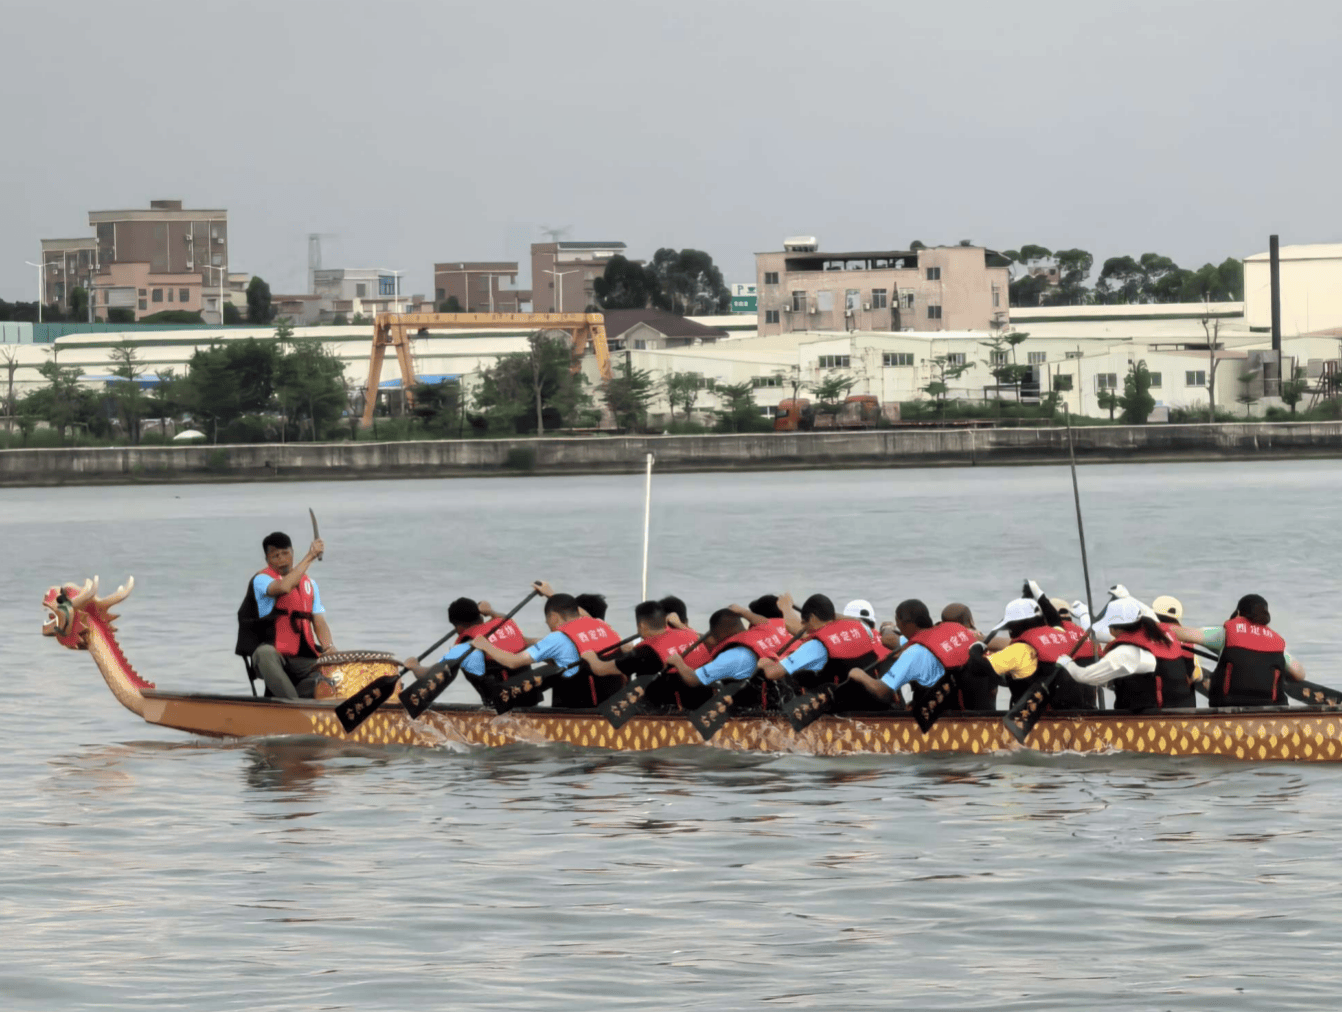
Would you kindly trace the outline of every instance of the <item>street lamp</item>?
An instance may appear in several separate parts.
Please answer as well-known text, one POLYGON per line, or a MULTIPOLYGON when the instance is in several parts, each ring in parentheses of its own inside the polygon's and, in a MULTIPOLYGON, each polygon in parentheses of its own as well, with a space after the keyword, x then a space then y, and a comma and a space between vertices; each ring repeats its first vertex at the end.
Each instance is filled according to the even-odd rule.
POLYGON ((25 261, 27 265, 36 268, 38 271, 39 298, 38 299, 38 323, 42 323, 42 310, 45 297, 44 295, 45 287, 45 269, 44 264, 25 261))
POLYGON ((218 309, 220 318, 219 322, 220 326, 224 325, 224 284, 227 271, 227 265, 221 267, 210 264, 204 264, 207 270, 219 271, 218 302, 218 309))
POLYGON ((487 288, 489 299, 489 310, 491 314, 496 313, 493 281, 498 278, 506 276, 515 279, 515 273, 508 271, 499 271, 486 269, 474 270, 459 269, 438 271, 435 275, 455 275, 459 274, 463 276, 463 290, 466 300, 465 311, 470 311, 470 296, 469 279, 471 274, 479 274, 484 276, 487 282, 487 288))
POLYGON ((562 313, 562 277, 570 274, 579 273, 581 269, 575 269, 567 271, 557 271, 544 268, 543 272, 555 276, 555 285, 558 298, 556 312, 562 313))

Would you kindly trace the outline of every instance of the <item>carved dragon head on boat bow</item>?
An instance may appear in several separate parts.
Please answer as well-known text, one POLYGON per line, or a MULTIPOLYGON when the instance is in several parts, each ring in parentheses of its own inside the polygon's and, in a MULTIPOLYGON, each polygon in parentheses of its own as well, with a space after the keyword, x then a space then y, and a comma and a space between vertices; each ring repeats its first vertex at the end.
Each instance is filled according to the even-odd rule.
POLYGON ((98 577, 94 576, 81 587, 70 585, 49 588, 42 601, 48 615, 42 626, 42 633, 69 649, 90 651, 117 698, 130 709, 139 712, 140 690, 154 688, 153 684, 141 678, 125 658, 115 637, 115 623, 118 617, 111 610, 132 592, 134 585, 133 577, 128 578, 127 583, 105 597, 98 597, 98 577))

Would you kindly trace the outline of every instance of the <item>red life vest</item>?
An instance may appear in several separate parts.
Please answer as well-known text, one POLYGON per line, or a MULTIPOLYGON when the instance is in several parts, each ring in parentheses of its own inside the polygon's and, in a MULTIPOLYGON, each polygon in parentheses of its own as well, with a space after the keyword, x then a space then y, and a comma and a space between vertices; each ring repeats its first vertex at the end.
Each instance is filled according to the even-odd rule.
POLYGON ((780 643, 786 645, 778 651, 778 658, 787 656, 797 650, 805 640, 802 638, 792 639, 793 634, 788 631, 785 620, 781 617, 767 619, 765 624, 781 632, 782 636, 780 643))
MULTIPOLYGON (((1181 642, 1180 647, 1183 655, 1186 660, 1195 661, 1196 655, 1192 648, 1191 644, 1181 642)), ((1168 629, 1177 627, 1181 624, 1178 620, 1165 619, 1159 619, 1160 625, 1168 629)), ((1175 638, 1172 632, 1168 634, 1172 637, 1170 638, 1175 638)), ((1190 665, 1190 674, 1192 670, 1192 665, 1190 665)))
MULTIPOLYGON (((275 599, 272 615, 275 619, 273 645, 282 656, 300 656, 305 646, 314 657, 319 655, 312 625, 312 610, 315 594, 314 584, 308 575, 304 574, 294 588, 275 599)), ((274 580, 283 579, 282 575, 268 566, 257 575, 269 575, 274 580)))
POLYGON ((603 621, 588 617, 579 617, 560 626, 557 631, 563 633, 574 645, 580 654, 589 651, 600 651, 615 646, 620 640, 619 635, 603 621))
POLYGON ((1214 706, 1245 706, 1286 703, 1280 687, 1282 674, 1286 667, 1284 639, 1267 626, 1254 624, 1243 618, 1235 617, 1224 623, 1226 641, 1211 680, 1210 702, 1214 706))
POLYGON ((1015 642, 1023 642, 1035 650, 1039 663, 1044 664, 1055 664, 1059 658, 1065 655, 1070 656, 1070 652, 1077 640, 1067 631, 1047 626, 1041 626, 1028 629, 1015 638, 1015 642))
MULTIPOLYGON (((1072 656, 1071 651, 1081 646, 1082 630, 1074 625, 1073 629, 1038 626, 1027 630, 1012 641, 1024 643, 1034 649, 1037 659, 1036 673, 1032 678, 1020 680, 1011 687, 1012 703, 1018 702, 1034 683, 1052 673, 1059 657, 1072 656)), ((1049 708, 1056 710, 1089 709, 1095 706, 1095 692, 1093 688, 1077 682, 1064 671, 1054 682, 1049 708)), ((1088 639, 1085 643, 1087 659, 1092 655, 1088 639)))
POLYGON ((524 652, 526 648, 525 639, 519 627, 511 620, 501 623, 496 620, 488 620, 471 627, 459 635, 455 645, 466 643, 487 633, 487 639, 501 649, 513 653, 524 652))
POLYGON ((1136 709, 1190 707, 1197 706, 1194 694, 1188 680, 1189 674, 1179 645, 1168 638, 1157 640, 1148 635, 1143 628, 1118 632, 1115 637, 1103 650, 1104 655, 1123 643, 1133 645, 1152 654, 1156 660, 1156 671, 1119 678, 1110 683, 1115 695, 1115 709, 1136 709))
POLYGON ((928 649, 947 671, 959 669, 968 663, 970 646, 976 641, 974 634, 961 624, 950 622, 942 622, 932 627, 921 630, 909 639, 909 643, 915 643, 928 649))
POLYGON ((873 652, 875 644, 872 633, 864 623, 854 619, 842 618, 828 623, 812 634, 807 640, 819 640, 825 648, 831 660, 852 660, 873 652))
MULTIPOLYGON (((650 638, 643 640, 641 645, 649 648, 655 652, 665 667, 669 662, 670 656, 674 654, 682 655, 683 650, 695 642, 700 637, 693 630, 668 628, 663 632, 650 638)), ((684 657, 686 663, 689 663, 688 657, 684 657)))
POLYGON ((752 650, 759 659, 778 659, 777 651, 787 640, 788 635, 786 629, 772 624, 772 620, 761 625, 752 627, 727 638, 712 648, 710 659, 714 659, 727 649, 738 646, 745 646, 752 650))
POLYGON ((1062 624, 1063 630, 1071 637, 1075 645, 1070 655, 1075 662, 1088 661, 1094 659, 1095 655, 1092 640, 1079 625, 1065 619, 1062 624))

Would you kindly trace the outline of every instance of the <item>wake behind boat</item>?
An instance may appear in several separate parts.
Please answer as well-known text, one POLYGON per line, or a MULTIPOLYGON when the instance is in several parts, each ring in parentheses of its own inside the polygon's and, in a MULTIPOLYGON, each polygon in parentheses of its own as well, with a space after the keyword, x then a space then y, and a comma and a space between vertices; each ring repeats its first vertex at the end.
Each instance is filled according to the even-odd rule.
MULTIPOLYGON (((617 730, 599 712, 536 707, 516 709, 502 715, 477 705, 433 705, 413 720, 395 696, 350 733, 345 732, 335 712, 339 702, 399 668, 393 655, 376 652, 343 652, 324 655, 319 664, 330 698, 286 701, 270 698, 161 691, 135 671, 117 641, 115 608, 133 592, 133 578, 111 595, 99 598, 97 577, 83 584, 49 588, 42 603, 49 614, 41 631, 68 649, 88 651, 117 700, 147 722, 207 737, 230 738, 313 734, 362 744, 436 747, 451 742, 482 746, 558 742, 584 747, 637 751, 679 746, 708 746, 686 716, 675 714, 636 715, 617 730)), ((1045 713, 1024 747, 1018 744, 1004 725, 1001 712, 946 714, 925 735, 910 712, 829 714, 797 733, 781 715, 748 713, 729 719, 710 745, 733 751, 792 752, 817 755, 959 753, 979 754, 1026 749, 1043 752, 1129 752, 1178 756, 1217 756, 1246 760, 1342 761, 1342 712, 1329 707, 1272 707, 1172 710, 1147 715, 1110 711, 1045 713)))

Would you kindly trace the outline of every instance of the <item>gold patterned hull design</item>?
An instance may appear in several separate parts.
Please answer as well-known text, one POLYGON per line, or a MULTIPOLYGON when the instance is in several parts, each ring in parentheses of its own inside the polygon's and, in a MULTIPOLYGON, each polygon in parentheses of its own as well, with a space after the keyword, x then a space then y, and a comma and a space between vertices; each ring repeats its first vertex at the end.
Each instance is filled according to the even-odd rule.
MULTIPOLYGON (((741 718, 727 723, 707 746, 736 751, 791 752, 818 755, 954 753, 980 754, 1023 749, 1051 753, 1131 752, 1177 756, 1215 756, 1245 760, 1342 761, 1342 712, 1295 709, 1225 712, 1199 711, 1154 715, 1101 714, 1045 717, 1033 731, 1026 746, 1017 745, 998 717, 945 716, 924 736, 910 715, 826 716, 798 734, 780 717, 741 718)), ((635 751, 705 744, 686 719, 667 715, 635 717, 616 731, 598 714, 544 709, 516 710, 502 716, 476 706, 435 706, 413 721, 398 703, 388 702, 353 733, 346 735, 334 713, 334 703, 282 703, 261 699, 171 694, 145 691, 147 721, 206 736, 229 737, 312 734, 370 745, 440 746, 450 742, 478 746, 556 742, 582 747, 635 751)))

